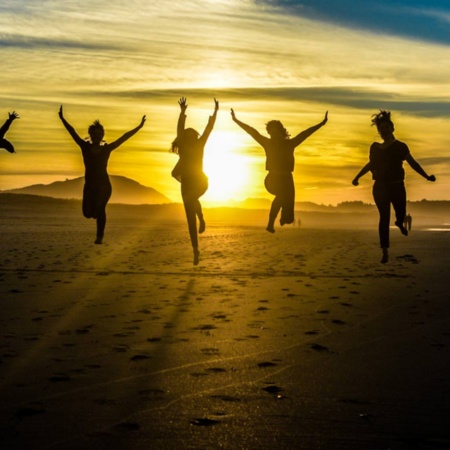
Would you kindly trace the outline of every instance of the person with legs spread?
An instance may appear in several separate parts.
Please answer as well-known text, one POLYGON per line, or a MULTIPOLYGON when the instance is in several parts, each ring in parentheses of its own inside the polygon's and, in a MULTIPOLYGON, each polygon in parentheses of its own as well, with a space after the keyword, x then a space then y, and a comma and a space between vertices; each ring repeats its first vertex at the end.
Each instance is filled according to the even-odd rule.
POLYGON ((263 136, 255 129, 237 119, 234 110, 231 108, 231 114, 233 121, 237 124, 260 144, 265 151, 266 157, 266 169, 268 173, 265 179, 265 186, 268 192, 275 196, 270 209, 268 224, 266 230, 271 233, 275 232, 274 223, 281 209, 280 225, 291 224, 294 222, 295 190, 293 175, 295 165, 294 152, 297 146, 319 129, 327 123, 328 117, 327 111, 324 118, 320 123, 301 132, 292 139, 289 134, 280 121, 275 120, 269 121, 266 125, 266 130, 270 138, 263 136))
POLYGON ((434 175, 429 176, 420 165, 412 156, 407 145, 394 137, 394 125, 389 111, 381 110, 372 116, 372 125, 375 125, 383 142, 381 143, 375 142, 370 146, 369 161, 360 171, 351 183, 357 186, 361 177, 371 170, 374 182, 373 189, 373 197, 379 212, 379 230, 380 246, 382 250, 382 263, 387 263, 389 258, 388 249, 390 244, 389 237, 391 203, 395 213, 395 224, 405 237, 409 234, 404 224, 406 213, 406 191, 404 182, 405 174, 403 167, 403 161, 407 162, 415 171, 429 181, 434 182, 436 179, 434 175))
POLYGON ((180 113, 177 125, 177 136, 172 144, 171 151, 179 156, 179 160, 172 171, 172 176, 181 183, 181 192, 187 220, 189 233, 194 255, 194 265, 198 265, 200 255, 198 246, 197 217, 199 221, 198 233, 204 233, 206 226, 199 198, 208 190, 208 179, 203 170, 203 164, 204 148, 215 123, 219 106, 219 102, 214 98, 215 105, 213 114, 209 118, 207 125, 202 135, 192 128, 185 129, 187 102, 185 97, 179 99, 180 113))
POLYGON ((65 127, 75 142, 80 148, 82 153, 85 170, 85 182, 83 192, 82 210, 85 217, 96 219, 97 229, 95 244, 102 244, 103 240, 106 223, 106 206, 111 196, 112 190, 107 170, 107 165, 111 152, 117 148, 141 129, 145 122, 147 116, 143 116, 139 125, 135 128, 129 131, 113 142, 108 144, 103 139, 105 134, 104 129, 100 122, 97 119, 88 129, 89 138, 85 140, 80 137, 72 126, 68 123, 63 114, 63 107, 61 106, 59 112, 59 116, 65 127))
POLYGON ((4 138, 4 136, 9 129, 9 128, 13 121, 19 118, 18 114, 14 111, 12 113, 8 113, 8 118, 0 129, 0 148, 4 148, 6 150, 10 153, 15 153, 15 151, 14 147, 11 142, 4 138))

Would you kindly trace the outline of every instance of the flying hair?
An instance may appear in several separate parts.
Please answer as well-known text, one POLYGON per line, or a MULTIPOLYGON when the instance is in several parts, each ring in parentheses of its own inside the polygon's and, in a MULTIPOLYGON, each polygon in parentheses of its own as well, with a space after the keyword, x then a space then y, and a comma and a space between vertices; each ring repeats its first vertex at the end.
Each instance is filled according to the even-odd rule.
POLYGON ((380 108, 380 112, 376 114, 373 114, 372 117, 371 122, 372 120, 372 126, 374 125, 378 127, 381 123, 389 123, 394 129, 394 125, 391 119, 391 113, 390 111, 382 110, 380 108))

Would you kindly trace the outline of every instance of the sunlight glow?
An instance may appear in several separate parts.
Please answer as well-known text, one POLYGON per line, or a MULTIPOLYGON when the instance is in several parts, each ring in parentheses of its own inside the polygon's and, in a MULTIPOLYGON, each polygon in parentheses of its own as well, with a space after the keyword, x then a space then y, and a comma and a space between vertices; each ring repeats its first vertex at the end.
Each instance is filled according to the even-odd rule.
POLYGON ((247 197, 246 193, 254 180, 250 166, 250 159, 238 151, 243 148, 241 133, 218 131, 212 134, 205 149, 204 164, 204 170, 209 179, 209 187, 207 192, 204 197, 205 202, 220 203, 226 202, 230 200, 243 199, 247 197))

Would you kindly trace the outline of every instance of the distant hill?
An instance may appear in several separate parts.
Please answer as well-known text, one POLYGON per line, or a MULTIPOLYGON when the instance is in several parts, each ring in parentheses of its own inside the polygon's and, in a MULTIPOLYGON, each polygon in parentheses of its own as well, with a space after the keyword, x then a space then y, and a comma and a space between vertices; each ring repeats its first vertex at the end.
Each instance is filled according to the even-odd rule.
MULTIPOLYGON (((26 227, 29 223, 37 223, 41 220, 50 220, 54 223, 66 223, 70 217, 70 223, 83 223, 84 219, 81 213, 81 201, 77 199, 66 199, 27 194, 16 194, 0 192, 0 227, 10 224, 15 227, 19 224, 26 227)), ((378 213, 375 205, 363 204, 356 202, 346 202, 337 206, 330 206, 318 205, 320 210, 316 211, 308 211, 296 208, 296 219, 301 219, 301 227, 334 228, 367 228, 376 229, 378 221, 378 213)), ((155 224, 186 223, 183 204, 170 202, 163 204, 109 204, 108 209, 108 222, 124 220, 135 224, 144 222, 155 224)), ((203 208, 208 225, 232 226, 252 225, 264 228, 267 222, 268 208, 259 209, 243 208, 234 206, 222 207, 203 208)), ((450 201, 429 201, 423 200, 418 202, 408 202, 408 211, 413 215, 413 228, 430 226, 437 227, 450 227, 450 201)), ((295 226, 291 225, 284 228, 292 228, 295 226)), ((308 204, 309 208, 314 205, 308 204)))
MULTIPOLYGON (((135 204, 161 204, 172 203, 171 200, 153 188, 144 186, 133 180, 122 176, 110 175, 113 191, 110 203, 135 204)), ((84 181, 84 177, 72 179, 67 179, 64 181, 57 181, 46 185, 42 184, 38 184, 12 190, 2 191, 3 193, 26 194, 66 199, 81 199, 83 190, 84 181)))

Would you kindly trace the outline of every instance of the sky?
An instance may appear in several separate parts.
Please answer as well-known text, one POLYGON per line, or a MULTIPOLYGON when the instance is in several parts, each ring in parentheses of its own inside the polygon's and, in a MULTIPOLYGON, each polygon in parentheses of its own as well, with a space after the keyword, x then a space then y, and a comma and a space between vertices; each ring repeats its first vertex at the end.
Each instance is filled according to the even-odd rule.
POLYGON ((0 190, 79 177, 85 173, 80 152, 58 119, 59 105, 64 105, 65 116, 83 138, 89 125, 98 118, 106 129, 105 141, 111 141, 138 125, 143 114, 148 117, 144 128, 110 156, 109 174, 126 176, 156 189, 177 203, 181 200, 178 183, 169 175, 178 158, 168 150, 176 132, 180 96, 188 97, 187 125, 202 132, 218 98, 220 105, 217 121, 205 151, 205 169, 211 186, 202 201, 208 205, 259 197, 272 198, 264 189, 265 161, 263 149, 231 120, 230 108, 234 109, 237 117, 265 134, 265 122, 280 119, 292 136, 320 122, 329 110, 329 122, 297 148, 294 176, 297 200, 333 205, 346 201, 372 202, 370 173, 355 188, 350 181, 367 161, 370 143, 380 140, 370 118, 381 108, 392 111, 396 138, 407 143, 411 152, 428 173, 437 175, 436 183, 429 183, 406 165, 406 182, 409 200, 450 200, 450 6, 447 1, 323 0, 298 1, 282 0, 161 0, 152 3, 145 0, 2 0, 0 7, 0 50, 2 66, 0 73, 0 122, 7 120, 8 112, 17 111, 21 118, 13 123, 6 136, 16 147, 17 154, 0 153, 0 190))

